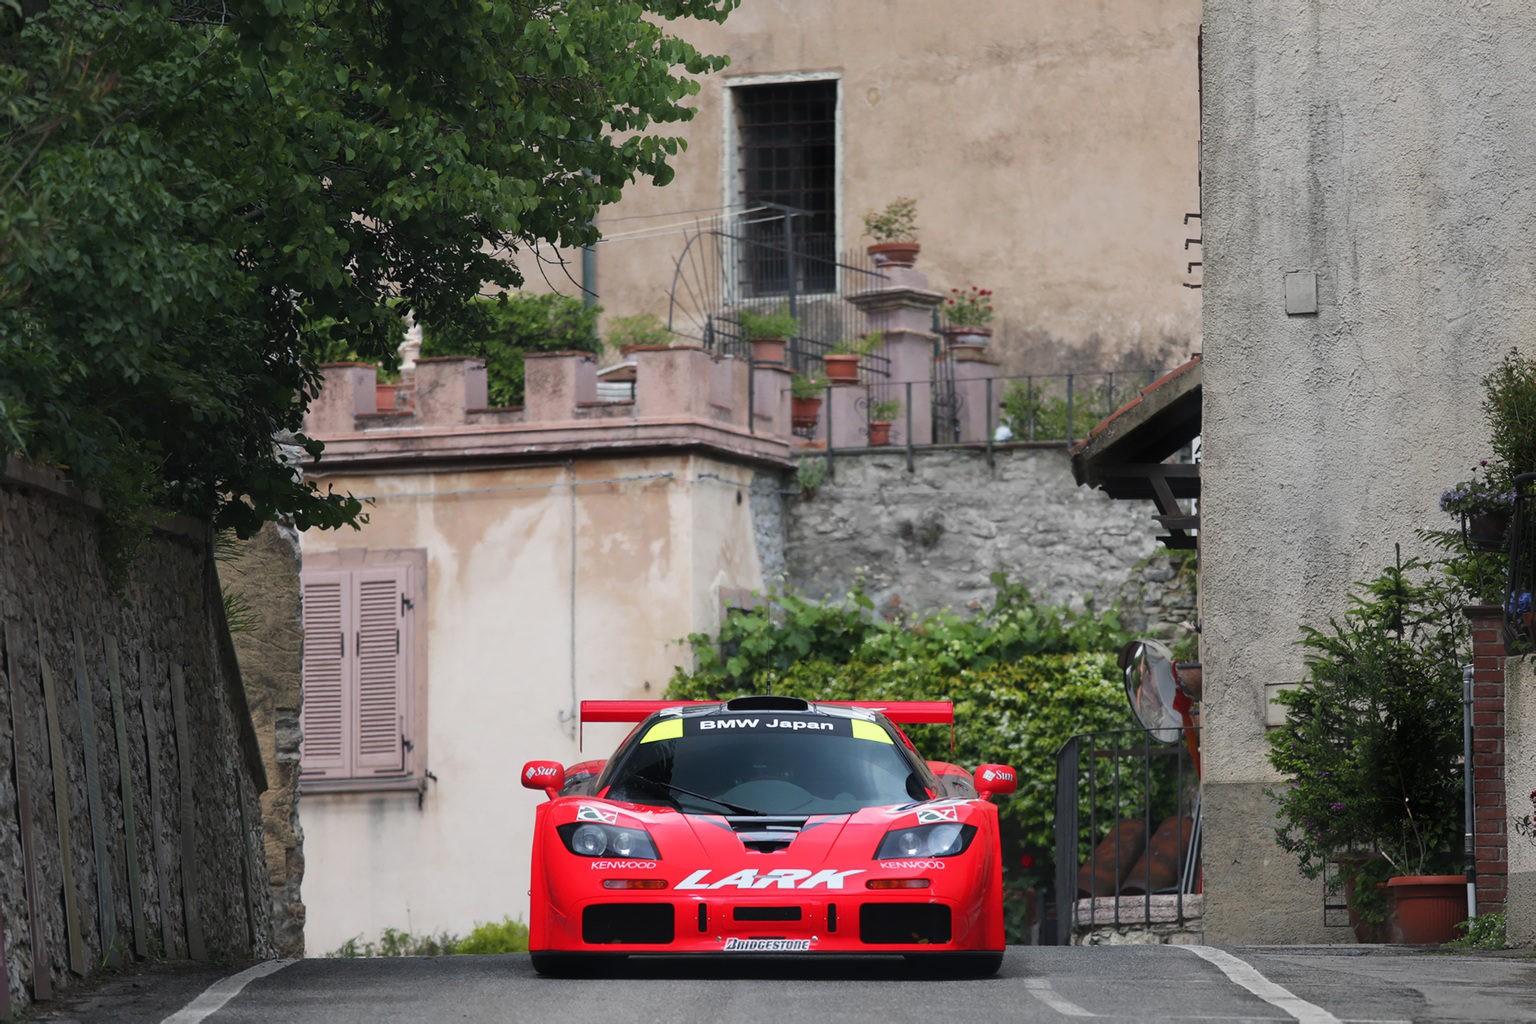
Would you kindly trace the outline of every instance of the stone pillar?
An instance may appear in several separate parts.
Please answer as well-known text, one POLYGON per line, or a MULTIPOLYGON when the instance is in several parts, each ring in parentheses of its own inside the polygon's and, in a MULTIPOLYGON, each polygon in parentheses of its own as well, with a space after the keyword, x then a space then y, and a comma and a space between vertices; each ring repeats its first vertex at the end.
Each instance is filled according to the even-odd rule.
POLYGON ((320 391, 311 403, 305 417, 305 432, 309 435, 330 435, 354 432, 357 428, 354 420, 357 415, 377 412, 377 368, 372 364, 345 362, 324 364, 320 367, 324 382, 320 391))
POLYGON ((525 422, 575 420, 577 407, 583 402, 596 402, 596 356, 590 353, 576 351, 525 353, 525 422))
POLYGON ((1473 640, 1473 723, 1472 728, 1474 808, 1474 831, 1477 903, 1479 914, 1498 910, 1505 903, 1508 871, 1508 837, 1506 832, 1505 731, 1505 650, 1502 637, 1502 611, 1498 605, 1476 605, 1463 608, 1470 622, 1473 640))
POLYGON ((829 387, 816 432, 817 439, 824 440, 834 449, 867 447, 868 443, 868 414, 869 388, 861 383, 829 387))
POLYGON ((977 350, 960 350, 955 353, 954 374, 958 399, 959 442, 985 442, 989 429, 995 429, 998 421, 1004 383, 998 377, 998 364, 977 350), (992 380, 990 387, 991 408, 988 407, 988 379, 992 380))
POLYGON ((791 415, 791 387, 792 373, 787 367, 758 364, 752 368, 752 373, 754 428, 756 433, 767 433, 779 439, 794 442, 791 415))
POLYGON ((634 352, 636 363, 636 414, 641 419, 661 417, 693 416, 702 419, 710 419, 711 354, 702 348, 689 346, 676 346, 669 348, 640 348, 634 352))
MULTIPOLYGON (((940 294, 929 289, 926 275, 909 268, 886 268, 884 287, 851 294, 846 299, 867 315, 871 329, 883 332, 883 342, 878 354, 890 360, 888 382, 890 395, 906 402, 906 382, 913 382, 911 417, 912 431, 917 444, 933 441, 931 391, 934 345, 938 336, 931 331, 933 311, 943 300, 940 294)), ((904 441, 906 414, 905 408, 898 427, 904 441)), ((893 440, 899 431, 893 429, 893 440)))
POLYGON ((484 410, 489 402, 484 359, 462 356, 419 358, 415 368, 416 413, 418 424, 453 425, 466 423, 468 410, 484 410))
POLYGON ((303 957, 305 908, 300 891, 304 872, 303 836, 297 806, 299 800, 301 675, 303 636, 300 606, 300 557, 298 535, 291 527, 269 522, 252 538, 239 544, 232 558, 218 566, 221 586, 244 612, 231 622, 231 636, 269 784, 261 795, 262 829, 272 904, 273 939, 279 957, 303 957))

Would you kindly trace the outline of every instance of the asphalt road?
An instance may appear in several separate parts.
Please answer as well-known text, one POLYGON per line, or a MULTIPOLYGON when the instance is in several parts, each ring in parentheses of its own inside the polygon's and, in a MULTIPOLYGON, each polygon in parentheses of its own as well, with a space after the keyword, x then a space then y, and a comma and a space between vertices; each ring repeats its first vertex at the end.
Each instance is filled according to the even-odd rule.
POLYGON ((1536 960, 1488 955, 1444 955, 1387 947, 1203 947, 1205 958, 1186 947, 1011 948, 996 978, 964 981, 920 979, 902 960, 798 961, 773 958, 702 961, 631 960, 604 978, 552 980, 535 975, 525 955, 433 958, 299 961, 252 981, 206 1019, 187 1014, 187 977, 176 977, 173 989, 141 978, 117 998, 93 997, 99 1013, 86 1006, 40 1013, 40 1019, 126 1024, 207 1019, 208 1024, 383 1024, 387 1022, 520 1022, 590 1024, 760 1022, 767 1024, 1023 1022, 1087 1019, 1109 1022, 1199 1021, 1220 1022, 1300 1020, 1315 1024, 1409 1021, 1536 1021, 1536 960))

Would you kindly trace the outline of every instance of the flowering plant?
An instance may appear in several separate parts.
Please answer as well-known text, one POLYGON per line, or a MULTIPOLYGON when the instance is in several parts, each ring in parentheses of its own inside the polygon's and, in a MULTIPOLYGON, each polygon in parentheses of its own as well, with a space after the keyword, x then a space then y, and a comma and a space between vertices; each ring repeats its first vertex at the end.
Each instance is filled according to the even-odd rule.
POLYGON ((1474 516, 1500 512, 1512 512, 1515 495, 1513 488, 1502 468, 1496 464, 1491 467, 1487 460, 1482 460, 1473 470, 1473 476, 1445 491, 1440 499, 1440 508, 1449 514, 1474 516))
POLYGON ((917 229, 915 225, 916 199, 898 197, 886 206, 883 211, 870 210, 863 217, 866 234, 881 243, 894 242, 917 243, 917 229))
POLYGON ((952 297, 947 300, 945 311, 951 325, 976 326, 984 325, 992 321, 995 315, 991 301, 992 291, 973 286, 967 291, 957 288, 952 289, 952 297))
MULTIPOLYGON (((1536 844, 1536 823, 1530 813, 1513 820, 1513 826, 1516 834, 1536 844)), ((1536 811, 1536 791, 1532 791, 1528 797, 1536 811)))

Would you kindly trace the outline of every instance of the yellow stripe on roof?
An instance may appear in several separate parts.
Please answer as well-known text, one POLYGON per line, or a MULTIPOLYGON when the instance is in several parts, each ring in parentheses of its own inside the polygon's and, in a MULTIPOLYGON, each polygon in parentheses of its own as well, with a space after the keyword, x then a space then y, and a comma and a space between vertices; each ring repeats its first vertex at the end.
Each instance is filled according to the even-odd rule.
POLYGON ((889 744, 893 744, 893 741, 887 732, 875 723, 855 719, 851 721, 853 737, 889 744))
POLYGON ((642 739, 642 743, 668 739, 673 739, 681 737, 683 733, 683 722, 681 718, 674 719, 656 724, 648 731, 642 739))

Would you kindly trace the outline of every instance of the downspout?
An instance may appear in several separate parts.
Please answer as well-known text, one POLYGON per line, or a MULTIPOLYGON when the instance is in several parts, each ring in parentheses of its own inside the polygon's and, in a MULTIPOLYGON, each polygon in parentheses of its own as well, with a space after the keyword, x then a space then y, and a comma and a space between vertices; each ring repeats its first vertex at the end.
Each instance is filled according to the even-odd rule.
POLYGON ((568 475, 570 533, 569 540, 569 600, 568 619, 569 647, 568 652, 570 709, 557 712, 559 723, 569 725, 572 738, 578 738, 578 720, 579 708, 577 696, 576 653, 577 648, 576 629, 577 605, 577 524, 576 477, 574 459, 567 459, 564 464, 568 475))
POLYGON ((1468 914, 1469 918, 1477 917, 1475 834, 1473 780, 1472 724, 1473 716, 1473 687, 1474 665, 1463 666, 1463 700, 1464 794, 1464 852, 1468 914))

